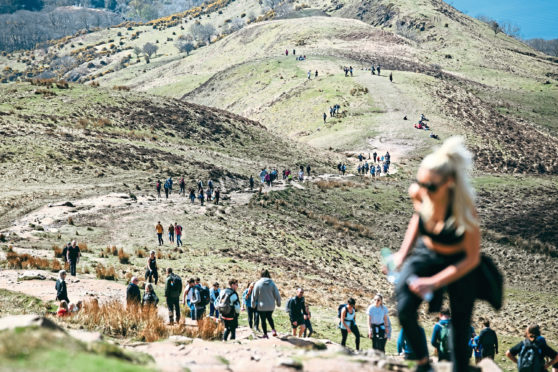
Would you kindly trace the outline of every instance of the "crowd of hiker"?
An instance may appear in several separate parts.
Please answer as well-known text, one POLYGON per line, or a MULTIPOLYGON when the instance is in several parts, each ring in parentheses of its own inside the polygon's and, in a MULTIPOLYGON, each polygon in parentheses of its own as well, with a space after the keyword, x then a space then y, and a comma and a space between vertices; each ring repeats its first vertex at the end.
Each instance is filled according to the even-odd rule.
MULTIPOLYGON (((440 140, 440 136, 431 131, 431 128, 429 124, 429 119, 423 114, 421 114, 418 122, 414 124, 414 128, 417 129, 422 130, 429 131, 429 137, 433 139, 440 140)), ((406 115, 403 119, 404 120, 408 120, 406 115)))
MULTIPOLYGON (((221 196, 221 191, 219 187, 215 189, 213 180, 209 179, 207 182, 207 188, 205 188, 202 180, 198 180, 195 186, 188 189, 188 196, 192 204, 194 204, 197 198, 203 207, 205 201, 212 201, 216 204, 218 204, 221 196)), ((172 175, 163 183, 158 179, 156 183, 155 188, 158 198, 161 198, 161 189, 164 189, 165 197, 167 200, 172 193, 173 185, 172 175)), ((179 191, 178 195, 186 196, 186 182, 183 175, 179 181, 179 191)))

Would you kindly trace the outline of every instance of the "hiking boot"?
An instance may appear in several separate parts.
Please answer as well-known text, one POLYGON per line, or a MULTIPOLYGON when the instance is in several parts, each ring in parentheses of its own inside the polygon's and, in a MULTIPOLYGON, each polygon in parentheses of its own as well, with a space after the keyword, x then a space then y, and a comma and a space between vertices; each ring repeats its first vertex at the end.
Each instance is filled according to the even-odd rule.
POLYGON ((278 335, 276 331, 274 329, 272 332, 273 337, 278 337, 278 335))

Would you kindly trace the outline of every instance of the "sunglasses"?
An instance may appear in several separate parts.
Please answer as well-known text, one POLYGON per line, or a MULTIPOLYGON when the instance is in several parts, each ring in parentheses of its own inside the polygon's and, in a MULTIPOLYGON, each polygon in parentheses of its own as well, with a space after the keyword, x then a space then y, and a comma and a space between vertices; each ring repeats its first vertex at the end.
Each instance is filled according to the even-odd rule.
POLYGON ((424 188, 429 192, 434 193, 446 182, 445 180, 437 184, 431 183, 424 183, 417 180, 415 180, 416 184, 420 185, 419 186, 419 187, 424 188))

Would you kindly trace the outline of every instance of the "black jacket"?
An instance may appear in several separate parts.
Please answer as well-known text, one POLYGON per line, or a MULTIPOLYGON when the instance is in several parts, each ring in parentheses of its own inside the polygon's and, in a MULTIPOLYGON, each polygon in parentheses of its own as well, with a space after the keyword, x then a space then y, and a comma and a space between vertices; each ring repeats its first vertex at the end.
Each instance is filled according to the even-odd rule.
POLYGON ((132 283, 131 282, 127 288, 126 297, 126 299, 128 304, 138 304, 138 306, 141 302, 141 295, 140 290, 138 286, 132 283))
POLYGON ((486 328, 480 331, 478 343, 482 346, 482 356, 494 355, 498 353, 498 342, 496 332, 489 328, 486 328))
POLYGON ((70 302, 68 298, 66 282, 61 280, 62 279, 58 279, 56 282, 55 288, 57 292, 56 299, 56 300, 60 301, 64 300, 69 303, 70 302))
POLYGON ((298 321, 303 315, 307 315, 305 304, 305 300, 304 297, 298 298, 300 297, 295 296, 289 300, 289 317, 291 322, 298 321))
POLYGON ((142 306, 147 305, 157 305, 159 301, 158 297, 155 292, 145 292, 143 297, 142 300, 142 306))

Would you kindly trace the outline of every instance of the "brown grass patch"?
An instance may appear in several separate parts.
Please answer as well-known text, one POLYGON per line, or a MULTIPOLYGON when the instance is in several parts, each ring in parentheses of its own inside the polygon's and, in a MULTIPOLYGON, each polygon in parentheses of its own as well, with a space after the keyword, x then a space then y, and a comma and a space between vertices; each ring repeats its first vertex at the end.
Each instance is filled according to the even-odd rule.
POLYGON ((118 278, 115 268, 113 266, 109 266, 105 267, 105 266, 99 263, 96 267, 96 274, 97 278, 101 279, 110 280, 117 280, 118 278))
POLYGON ((6 261, 7 267, 15 269, 39 269, 44 270, 59 271, 61 267, 60 261, 56 259, 51 260, 44 258, 33 256, 27 253, 21 254, 14 252, 12 247, 9 247, 6 253, 6 261))
POLYGON ((87 245, 88 244, 84 242, 80 242, 79 244, 78 242, 78 246, 80 250, 80 252, 89 252, 89 250, 87 245))
POLYGON ((142 258, 147 257, 147 254, 145 250, 140 248, 136 250, 136 255, 138 258, 142 258))
POLYGON ((316 186, 322 190, 324 190, 336 188, 356 188, 361 187, 361 185, 357 183, 349 181, 343 180, 338 181, 336 180, 320 180, 315 182, 316 186))
POLYGON ((130 87, 126 86, 113 86, 112 90, 123 91, 130 91, 130 87))
POLYGON ((121 249, 118 252, 118 258, 120 263, 123 264, 129 264, 130 262, 130 255, 124 252, 123 248, 119 248, 121 249))
POLYGON ((62 258, 63 249, 56 245, 53 245, 52 248, 54 252, 54 257, 57 258, 62 258))

